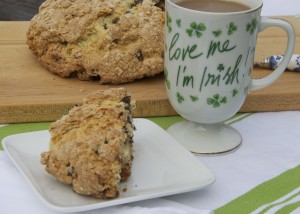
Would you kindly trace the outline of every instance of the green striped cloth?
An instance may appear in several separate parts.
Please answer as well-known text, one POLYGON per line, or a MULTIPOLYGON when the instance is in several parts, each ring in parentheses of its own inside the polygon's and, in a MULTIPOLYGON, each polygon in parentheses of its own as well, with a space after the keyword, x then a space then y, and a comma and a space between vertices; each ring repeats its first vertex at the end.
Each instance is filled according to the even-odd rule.
POLYGON ((243 214, 254 213, 261 214, 268 213, 285 214, 290 213, 296 209, 300 207, 300 166, 297 166, 266 182, 259 185, 245 194, 241 196, 227 204, 215 210, 215 214, 236 214, 234 213, 243 214), (276 187, 276 191, 274 191, 274 187, 276 187))

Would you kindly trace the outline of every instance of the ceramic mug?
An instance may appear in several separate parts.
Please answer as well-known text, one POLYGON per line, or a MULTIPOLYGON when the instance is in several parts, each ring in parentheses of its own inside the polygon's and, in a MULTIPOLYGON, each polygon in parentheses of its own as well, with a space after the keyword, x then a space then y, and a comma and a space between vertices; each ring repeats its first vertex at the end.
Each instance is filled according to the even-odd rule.
POLYGON ((244 102, 249 91, 263 88, 270 85, 279 78, 287 66, 292 56, 295 42, 295 33, 293 27, 286 21, 264 17, 260 16, 263 3, 263 0, 232 0, 250 7, 250 9, 245 11, 220 13, 216 12, 204 12, 185 8, 177 5, 178 0, 166 0, 165 59, 165 81, 169 100, 175 110, 183 117, 193 122, 209 124, 223 121, 229 118, 238 112, 244 102), (288 41, 284 58, 279 66, 269 75, 261 79, 252 79, 252 74, 257 36, 257 34, 268 27, 277 27, 281 28, 287 32, 288 41))

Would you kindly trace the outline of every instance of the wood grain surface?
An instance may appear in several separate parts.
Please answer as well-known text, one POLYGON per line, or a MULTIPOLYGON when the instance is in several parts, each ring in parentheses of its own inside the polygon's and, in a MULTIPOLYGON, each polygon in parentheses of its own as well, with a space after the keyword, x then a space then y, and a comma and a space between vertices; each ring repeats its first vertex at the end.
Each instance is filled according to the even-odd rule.
MULTIPOLYGON (((31 52, 26 44, 26 32, 28 28, 29 22, 23 21, 10 22, 0 21, 0 123, 34 122, 41 121, 52 121, 57 119, 68 112, 69 109, 76 104, 81 103, 83 97, 92 91, 114 87, 124 87, 128 89, 132 95, 137 101, 137 107, 134 117, 167 116, 176 115, 176 113, 169 103, 166 93, 163 76, 159 75, 153 78, 144 79, 132 83, 120 85, 101 85, 96 82, 86 81, 80 81, 74 78, 70 79, 65 79, 50 73, 37 62, 36 58, 31 52)), ((250 92, 240 112, 275 111, 290 110, 300 110, 300 73, 286 71, 281 78, 272 85, 259 91, 250 92)), ((285 49, 287 40, 286 34, 283 30, 276 28, 270 28, 259 34, 256 52, 256 61, 260 61, 264 57, 275 54, 282 54, 285 49)), ((298 40, 300 37, 300 22, 292 17, 279 17, 287 20, 294 26, 298 40)), ((252 75, 256 78, 260 78, 272 72, 264 69, 255 68, 252 75)), ((296 42, 295 53, 300 53, 300 44, 296 42)))

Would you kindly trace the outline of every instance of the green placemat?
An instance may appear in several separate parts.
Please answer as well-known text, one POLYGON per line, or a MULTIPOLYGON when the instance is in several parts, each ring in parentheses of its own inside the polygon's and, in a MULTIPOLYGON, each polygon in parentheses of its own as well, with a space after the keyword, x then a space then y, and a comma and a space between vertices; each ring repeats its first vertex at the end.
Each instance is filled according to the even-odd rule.
POLYGON ((40 123, 24 123, 14 124, 10 124, 0 127, 0 150, 3 150, 2 143, 2 139, 5 137, 10 135, 22 133, 35 131, 44 130, 48 129, 50 123, 44 122, 40 123))
MULTIPOLYGON (((2 143, 2 139, 7 136, 15 134, 43 130, 47 130, 50 124, 50 122, 43 122, 39 123, 28 123, 10 124, 0 127, 0 150, 3 150, 2 143)), ((181 116, 172 116, 168 117, 156 117, 146 118, 152 121, 166 130, 168 128, 173 124, 184 120, 181 116)), ((253 114, 249 113, 239 113, 234 116, 225 122, 229 124, 232 124, 241 120, 253 114)))
MULTIPOLYGON (((40 123, 28 123, 10 124, 0 127, 0 150, 3 150, 2 143, 2 139, 7 136, 15 134, 43 130, 47 130, 50 124, 50 122, 44 122, 40 123)), ((172 116, 170 117, 157 117, 147 118, 160 126, 165 129, 166 129, 171 125, 175 123, 183 120, 183 118, 179 116, 172 116)))

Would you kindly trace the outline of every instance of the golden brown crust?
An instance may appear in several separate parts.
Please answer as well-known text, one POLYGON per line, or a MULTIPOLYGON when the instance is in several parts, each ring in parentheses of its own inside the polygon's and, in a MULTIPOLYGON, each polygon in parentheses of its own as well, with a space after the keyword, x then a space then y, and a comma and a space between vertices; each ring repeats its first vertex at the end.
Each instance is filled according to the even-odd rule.
POLYGON ((27 34, 27 43, 38 59, 48 70, 63 77, 67 77, 76 75, 80 80, 98 80, 102 83, 111 83, 116 84, 130 82, 148 76, 152 76, 163 71, 163 45, 164 37, 163 33, 164 21, 164 11, 161 9, 162 1, 148 0, 62 0, 47 0, 41 6, 39 12, 31 21, 27 34))
POLYGON ((134 128, 129 110, 130 106, 127 102, 122 101, 122 98, 131 96, 123 89, 114 89, 107 91, 98 91, 88 96, 82 106, 75 107, 66 115, 59 120, 51 124, 49 130, 51 134, 51 139, 50 150, 41 154, 41 163, 44 165, 47 172, 55 176, 61 182, 72 185, 75 192, 86 195, 91 195, 98 198, 113 198, 117 197, 119 193, 118 186, 121 180, 125 180, 131 175, 132 153, 132 140, 134 128), (96 97, 101 98, 106 97, 100 103, 96 97), (91 101, 89 97, 93 98, 91 101))

